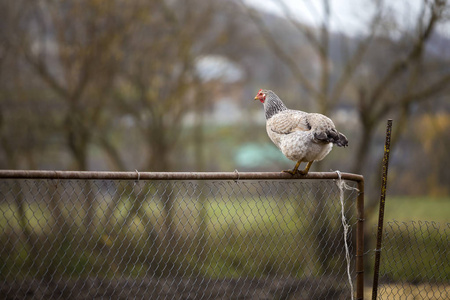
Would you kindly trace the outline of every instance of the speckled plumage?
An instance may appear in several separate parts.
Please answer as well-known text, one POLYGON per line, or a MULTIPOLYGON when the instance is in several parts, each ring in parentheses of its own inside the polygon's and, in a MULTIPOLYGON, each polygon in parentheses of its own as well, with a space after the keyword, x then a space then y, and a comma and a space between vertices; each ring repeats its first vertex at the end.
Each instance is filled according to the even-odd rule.
MULTIPOLYGON (((264 105, 266 120, 266 129, 269 137, 288 159, 298 162, 292 173, 297 173, 298 165, 302 162, 306 162, 310 163, 321 160, 330 152, 334 144, 343 147, 347 146, 348 142, 345 136, 337 131, 331 119, 321 114, 313 113, 308 113, 301 111, 288 109, 277 95, 273 92, 269 90, 260 90, 258 94, 255 98, 261 101, 264 105)), ((305 169, 307 174, 310 165, 305 169)))

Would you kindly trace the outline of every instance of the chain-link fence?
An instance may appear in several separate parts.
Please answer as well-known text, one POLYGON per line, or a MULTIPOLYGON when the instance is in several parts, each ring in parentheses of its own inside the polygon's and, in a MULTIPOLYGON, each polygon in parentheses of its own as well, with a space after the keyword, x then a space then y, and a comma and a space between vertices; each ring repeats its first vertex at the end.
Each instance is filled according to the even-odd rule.
POLYGON ((0 299, 126 299, 130 298, 149 299, 350 299, 355 279, 363 272, 357 268, 362 261, 362 249, 355 249, 363 242, 356 240, 356 231, 362 231, 362 213, 358 218, 357 207, 362 208, 356 181, 346 180, 350 188, 340 189, 333 177, 315 173, 305 179, 276 179, 260 174, 249 180, 242 174, 235 174, 228 179, 217 180, 186 175, 168 180, 148 179, 138 173, 139 180, 102 179, 97 173, 94 179, 81 179, 79 173, 71 180, 69 175, 52 178, 4 178, 0 180, 0 295, 0 299), (347 276, 346 243, 350 253, 350 283, 347 276), (343 210, 349 229, 345 238, 341 215, 343 210))
POLYGON ((434 222, 399 222, 393 221, 385 223, 381 260, 379 294, 378 299, 392 299, 443 300, 450 299, 450 223, 439 224, 434 222))

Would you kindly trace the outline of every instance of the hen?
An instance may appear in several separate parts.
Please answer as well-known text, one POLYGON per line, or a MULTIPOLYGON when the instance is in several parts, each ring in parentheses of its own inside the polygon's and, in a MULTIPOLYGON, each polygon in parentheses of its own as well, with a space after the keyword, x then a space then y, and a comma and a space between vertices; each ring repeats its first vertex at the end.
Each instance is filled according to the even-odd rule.
POLYGON ((293 175, 298 173, 303 175, 307 174, 313 162, 322 160, 331 150, 334 144, 341 147, 345 147, 349 144, 347 138, 341 133, 336 130, 334 124, 331 119, 321 114, 313 113, 308 113, 301 111, 288 109, 278 96, 272 90, 264 90, 260 89, 254 99, 260 101, 264 106, 266 121, 266 128, 268 135, 273 142, 282 152, 287 158, 297 162, 293 170, 283 171, 293 175), (298 168, 302 162, 307 162, 305 169, 299 171, 298 168))

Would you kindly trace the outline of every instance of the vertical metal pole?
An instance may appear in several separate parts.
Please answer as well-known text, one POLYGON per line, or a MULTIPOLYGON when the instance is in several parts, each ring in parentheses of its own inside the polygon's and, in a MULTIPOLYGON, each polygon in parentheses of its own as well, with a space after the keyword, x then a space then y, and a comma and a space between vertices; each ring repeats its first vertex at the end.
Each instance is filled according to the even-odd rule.
POLYGON ((359 192, 356 203, 357 209, 356 242, 356 300, 363 300, 364 296, 364 241, 364 180, 360 180, 362 181, 358 181, 358 186, 359 192))
POLYGON ((378 281, 380 264, 381 246, 382 242, 383 226, 385 202, 387 183, 388 166, 390 150, 390 143, 392 127, 392 120, 389 119, 387 122, 386 137, 384 151, 383 163, 382 174, 381 191, 379 211, 379 216, 377 232, 377 241, 375 253, 375 260, 374 273, 372 295, 372 300, 376 300, 377 296, 378 288, 378 281))

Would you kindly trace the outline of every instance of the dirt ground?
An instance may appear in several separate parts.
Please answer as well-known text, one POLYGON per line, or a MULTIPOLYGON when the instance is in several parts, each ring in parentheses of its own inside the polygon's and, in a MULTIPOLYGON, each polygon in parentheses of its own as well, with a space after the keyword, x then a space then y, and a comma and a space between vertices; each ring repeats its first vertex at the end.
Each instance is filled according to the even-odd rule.
POLYGON ((54 281, 34 280, 10 283, 0 282, 0 299, 106 299, 171 299, 175 300, 220 299, 226 300, 237 299, 242 300, 246 299, 250 300, 283 299, 321 300, 330 299, 337 300, 350 298, 349 290, 343 282, 337 283, 336 279, 332 280, 322 279, 318 280, 296 279, 292 278, 240 279, 173 278, 146 278, 139 279, 97 279, 93 278, 82 280, 64 280, 54 281))
MULTIPOLYGON (((377 299, 384 300, 392 300, 415 299, 440 300, 446 299, 450 299, 450 285, 438 284, 430 284, 424 283, 416 284, 405 282, 396 282, 398 283, 381 284, 378 288, 378 295, 377 299)), ((372 288, 367 287, 365 291, 365 299, 371 299, 372 292, 372 288)))

